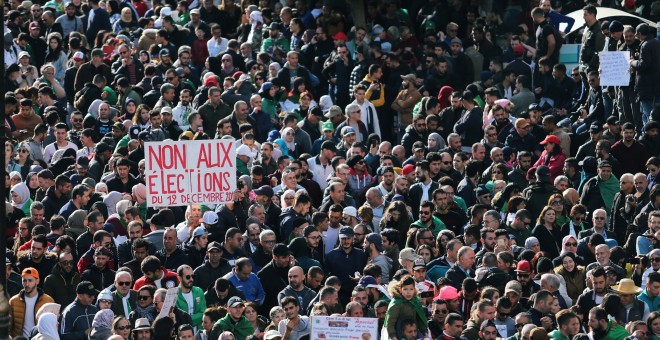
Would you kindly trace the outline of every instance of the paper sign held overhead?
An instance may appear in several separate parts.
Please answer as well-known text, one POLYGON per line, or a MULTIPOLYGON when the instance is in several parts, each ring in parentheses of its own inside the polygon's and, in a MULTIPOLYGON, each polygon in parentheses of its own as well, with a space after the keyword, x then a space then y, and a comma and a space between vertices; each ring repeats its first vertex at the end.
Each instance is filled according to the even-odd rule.
POLYGON ((214 205, 233 201, 233 194, 236 189, 236 154, 233 142, 228 140, 200 140, 196 141, 175 141, 149 142, 145 143, 145 180, 147 188, 147 205, 151 207, 181 206, 193 204, 201 204, 214 205))
POLYGON ((601 52, 598 54, 600 63, 600 68, 601 72, 600 77, 600 86, 628 86, 630 82, 629 63, 630 55, 630 51, 610 51, 608 52, 601 52))

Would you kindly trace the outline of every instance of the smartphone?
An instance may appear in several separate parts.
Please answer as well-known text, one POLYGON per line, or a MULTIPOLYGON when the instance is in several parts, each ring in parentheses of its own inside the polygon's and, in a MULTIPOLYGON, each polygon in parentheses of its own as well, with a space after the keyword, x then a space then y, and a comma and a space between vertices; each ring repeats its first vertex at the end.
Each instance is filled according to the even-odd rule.
POLYGON ((507 241, 504 239, 498 239, 497 242, 498 245, 501 246, 506 246, 507 241))

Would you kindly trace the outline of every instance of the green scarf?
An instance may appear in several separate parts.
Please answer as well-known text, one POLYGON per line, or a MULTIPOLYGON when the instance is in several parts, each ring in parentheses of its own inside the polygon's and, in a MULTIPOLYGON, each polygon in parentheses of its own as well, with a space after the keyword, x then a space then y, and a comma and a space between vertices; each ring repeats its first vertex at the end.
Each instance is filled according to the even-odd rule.
POLYGON ((618 179, 613 175, 606 181, 601 181, 599 177, 596 177, 597 182, 600 193, 605 205, 606 210, 608 213, 611 211, 611 207, 615 196, 620 190, 619 183, 618 179))
MULTIPOLYGON (((427 319, 426 318, 426 314, 421 303, 421 301, 417 295, 413 299, 409 300, 402 297, 396 297, 391 300, 388 306, 388 311, 387 309, 385 321, 389 320, 388 319, 389 310, 394 306, 405 303, 409 303, 415 310, 419 319, 421 320, 425 329, 428 329, 427 319)), ((383 327, 387 327, 386 323, 383 327)))

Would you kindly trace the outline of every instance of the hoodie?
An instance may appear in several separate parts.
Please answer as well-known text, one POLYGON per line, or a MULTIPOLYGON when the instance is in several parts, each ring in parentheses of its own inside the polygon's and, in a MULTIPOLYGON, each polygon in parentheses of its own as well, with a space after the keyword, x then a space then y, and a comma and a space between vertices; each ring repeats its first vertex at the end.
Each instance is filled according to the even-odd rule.
POLYGON ((381 268, 382 274, 381 278, 382 280, 381 284, 386 285, 389 283, 389 279, 392 273, 393 264, 393 260, 389 257, 381 253, 380 255, 370 260, 368 263, 377 265, 381 268))
POLYGON ((348 185, 350 194, 353 197, 359 197, 361 192, 373 182, 373 178, 366 169, 363 173, 357 173, 354 168, 350 169, 348 185))

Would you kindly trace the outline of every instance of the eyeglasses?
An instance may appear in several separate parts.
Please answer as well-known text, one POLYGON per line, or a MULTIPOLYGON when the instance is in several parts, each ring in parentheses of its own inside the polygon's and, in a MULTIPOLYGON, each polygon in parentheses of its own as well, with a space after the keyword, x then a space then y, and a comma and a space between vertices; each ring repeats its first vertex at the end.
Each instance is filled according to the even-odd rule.
POLYGON ((145 296, 147 295, 139 295, 139 300, 145 301, 153 297, 149 296, 151 295, 145 296))
POLYGON ((443 309, 441 310, 437 309, 433 311, 433 314, 445 314, 449 311, 447 309, 443 309))
POLYGON ((168 77, 167 80, 170 81, 176 78, 174 77, 168 77))
POLYGON ((117 325, 116 330, 128 330, 130 329, 130 325, 125 325, 127 326, 118 326, 117 325))
POLYGON ((655 257, 651 259, 653 262, 660 262, 660 257, 655 257))
POLYGON ((359 110, 357 110, 352 112, 350 113, 358 113, 362 112, 359 110))
POLYGON ((564 246, 571 247, 575 247, 577 246, 577 242, 568 242, 564 244, 566 245, 564 246))
POLYGON ((258 66, 254 66, 250 69, 253 70, 257 70, 260 68, 258 66))
POLYGON ((120 286, 130 286, 131 282, 129 281, 124 281, 122 282, 117 282, 117 285, 120 286))
POLYGON ((112 300, 101 299, 97 301, 99 301, 99 303, 104 303, 111 304, 112 302, 112 300))
POLYGON ((20 149, 19 152, 22 153, 28 153, 30 152, 26 149, 20 149))
POLYGON ((290 133, 286 133, 286 136, 292 136, 295 134, 288 132, 290 133))
POLYGON ((194 275, 186 275, 184 276, 186 280, 194 279, 194 275))

